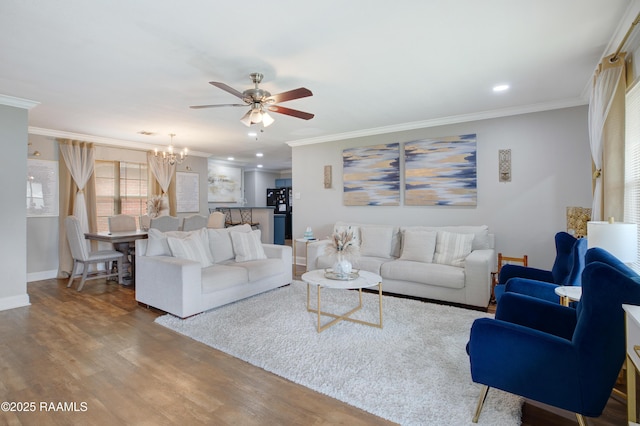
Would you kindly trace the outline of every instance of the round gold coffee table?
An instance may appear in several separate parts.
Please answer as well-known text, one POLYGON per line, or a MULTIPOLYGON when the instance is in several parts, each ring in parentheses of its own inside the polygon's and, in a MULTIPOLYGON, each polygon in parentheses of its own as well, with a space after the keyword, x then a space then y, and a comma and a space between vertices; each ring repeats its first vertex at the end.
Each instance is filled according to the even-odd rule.
POLYGON ((341 321, 348 321, 375 327, 379 328, 383 328, 382 301, 382 278, 377 274, 366 271, 359 271, 358 276, 353 279, 345 280, 333 279, 325 277, 325 270, 313 270, 303 274, 301 278, 307 285, 307 311, 317 313, 317 331, 319 333, 336 324, 341 321), (348 312, 340 315, 322 311, 321 308, 321 288, 327 288, 351 290, 357 289, 359 293, 359 302, 357 306, 348 312), (349 317, 362 308, 362 289, 374 287, 378 286, 379 304, 379 323, 373 323, 352 318, 349 317), (311 308, 310 301, 310 286, 313 285, 317 287, 317 309, 311 308), (326 324, 322 325, 321 320, 322 315, 334 318, 326 324))

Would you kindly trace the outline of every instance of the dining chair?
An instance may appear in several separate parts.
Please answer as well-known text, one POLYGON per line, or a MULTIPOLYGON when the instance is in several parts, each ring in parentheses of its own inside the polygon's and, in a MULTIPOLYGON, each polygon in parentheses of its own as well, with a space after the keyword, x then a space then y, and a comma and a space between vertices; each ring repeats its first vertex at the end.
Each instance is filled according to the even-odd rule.
POLYGON ((210 215, 208 219, 207 228, 218 229, 224 228, 225 226, 225 216, 222 212, 218 211, 213 211, 210 215))
POLYGON ((150 228, 157 229, 162 232, 173 231, 178 231, 180 226, 180 221, 178 217, 168 216, 161 216, 157 217, 151 218, 150 224, 150 228))
POLYGON ((146 231, 150 228, 150 225, 151 217, 147 214, 143 215, 142 214, 139 218, 139 223, 140 229, 146 231))
POLYGON ((206 228, 208 223, 208 218, 205 216, 194 214, 183 219, 183 223, 182 230, 185 231, 190 231, 197 230, 202 228, 206 228))
POLYGON ((89 250, 86 239, 84 237, 79 220, 74 216, 68 216, 65 220, 66 233, 71 252, 73 263, 67 287, 71 286, 75 277, 79 275, 75 275, 78 264, 82 264, 83 268, 81 281, 76 290, 81 291, 86 281, 91 279, 106 278, 117 275, 119 284, 123 282, 123 273, 121 265, 123 264, 124 254, 115 250, 103 250, 93 251, 89 250), (89 275, 90 264, 105 263, 105 271, 102 275, 99 270, 89 275), (108 263, 116 261, 118 265, 116 272, 112 272, 108 263))
POLYGON ((108 222, 109 232, 137 231, 136 221, 134 216, 123 214, 119 214, 108 218, 108 222))

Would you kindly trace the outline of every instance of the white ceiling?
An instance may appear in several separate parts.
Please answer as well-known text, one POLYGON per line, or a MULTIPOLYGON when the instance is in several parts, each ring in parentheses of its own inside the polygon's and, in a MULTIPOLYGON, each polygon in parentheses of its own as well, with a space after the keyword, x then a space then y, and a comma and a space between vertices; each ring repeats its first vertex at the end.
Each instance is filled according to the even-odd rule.
POLYGON ((175 133, 174 145, 219 158, 234 156, 239 164, 252 169, 260 162, 270 170, 290 169, 290 147, 285 143, 330 140, 377 129, 384 131, 422 125, 445 118, 585 104, 585 88, 621 21, 637 0, 399 0, 327 0, 311 2, 296 0, 226 2, 207 0, 136 0, 98 1, 2 0, 0 7, 0 94, 40 102, 29 113, 30 130, 38 134, 78 137, 146 149, 168 145, 170 133, 175 133), (281 105, 316 114, 308 121, 272 113, 276 121, 255 139, 247 136, 249 129, 239 122, 245 108, 190 109, 189 105, 235 103, 239 99, 207 83, 219 80, 240 91, 251 87, 250 72, 264 73, 263 88, 274 94, 303 86, 314 92, 312 97, 286 102, 281 105), (494 95, 491 87, 499 83, 510 83, 510 91, 494 95), (254 156, 257 151, 265 152, 260 161, 254 156), (140 135, 140 131, 154 132, 152 136, 140 135))

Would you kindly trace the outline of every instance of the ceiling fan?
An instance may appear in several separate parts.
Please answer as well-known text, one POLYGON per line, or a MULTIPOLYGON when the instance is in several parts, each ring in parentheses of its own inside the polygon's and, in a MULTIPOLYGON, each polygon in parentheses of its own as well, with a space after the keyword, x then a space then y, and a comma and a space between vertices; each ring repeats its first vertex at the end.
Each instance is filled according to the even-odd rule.
POLYGON ((312 96, 312 92, 304 87, 272 95, 267 91, 259 88, 259 84, 263 78, 263 74, 259 73, 251 73, 250 77, 255 87, 241 92, 221 82, 210 81, 210 84, 219 88, 241 99, 245 104, 226 104, 204 105, 190 106, 190 108, 195 109, 221 107, 241 107, 250 106, 250 110, 244 115, 240 121, 247 126, 254 124, 262 123, 265 128, 270 125, 275 121, 266 111, 279 113, 306 120, 313 118, 314 114, 280 106, 275 104, 306 97, 312 96))

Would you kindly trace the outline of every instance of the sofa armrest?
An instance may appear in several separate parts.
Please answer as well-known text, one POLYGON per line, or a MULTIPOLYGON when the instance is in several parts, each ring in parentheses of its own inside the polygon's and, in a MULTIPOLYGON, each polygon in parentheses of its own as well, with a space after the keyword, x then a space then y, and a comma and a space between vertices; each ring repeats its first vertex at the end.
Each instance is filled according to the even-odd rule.
POLYGON ((143 303, 184 318, 200 311, 196 304, 202 291, 201 280, 201 266, 199 262, 167 256, 145 256, 137 255, 135 275, 136 283, 136 301, 143 303))
POLYGON ((323 240, 319 240, 314 242, 308 243, 307 248, 307 270, 312 270, 317 269, 317 259, 321 256, 325 255, 325 251, 327 247, 332 244, 331 240, 325 239, 323 240))
POLYGON ((262 244, 264 251, 268 258, 279 259, 283 262, 284 268, 285 280, 290 284, 293 280, 292 257, 292 247, 288 246, 272 244, 262 244))
POLYGON ((476 306, 488 306, 491 292, 491 272, 493 271, 495 262, 495 251, 492 249, 481 249, 472 251, 465 260, 465 286, 467 297, 467 303, 476 306))

